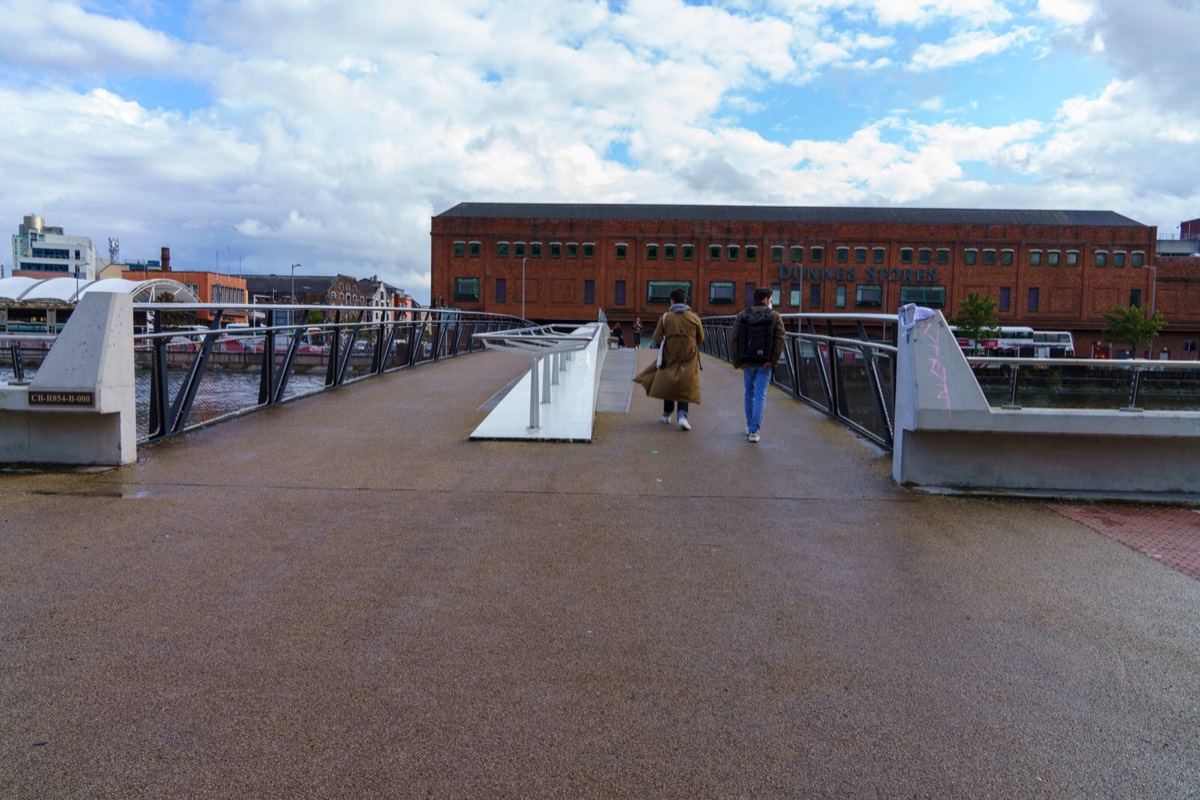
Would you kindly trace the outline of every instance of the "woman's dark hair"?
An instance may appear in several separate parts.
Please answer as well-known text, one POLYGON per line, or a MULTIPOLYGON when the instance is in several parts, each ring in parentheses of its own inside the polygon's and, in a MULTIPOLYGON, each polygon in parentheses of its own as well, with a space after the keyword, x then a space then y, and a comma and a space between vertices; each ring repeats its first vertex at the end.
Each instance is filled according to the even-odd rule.
POLYGON ((669 294, 670 302, 677 304, 684 303, 686 299, 686 292, 681 288, 674 288, 669 294))

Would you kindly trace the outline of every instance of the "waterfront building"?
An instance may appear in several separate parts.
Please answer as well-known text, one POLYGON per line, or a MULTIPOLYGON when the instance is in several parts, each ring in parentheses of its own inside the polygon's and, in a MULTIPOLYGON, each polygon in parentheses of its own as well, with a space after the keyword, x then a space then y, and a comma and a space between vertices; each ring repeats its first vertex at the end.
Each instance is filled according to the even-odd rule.
POLYGON ((1105 324, 1102 313, 1118 306, 1157 305, 1171 324, 1157 345, 1185 358, 1184 342, 1200 339, 1200 259, 1177 258, 1167 268, 1157 262, 1157 229, 1111 211, 587 204, 461 203, 431 219, 431 302, 460 308, 518 315, 544 322, 595 320, 599 311, 627 326, 636 316, 649 323, 666 309, 670 290, 683 287, 693 308, 704 315, 733 314, 749 302, 755 286, 771 286, 780 312, 851 313, 892 313, 908 302, 941 309, 950 317, 970 292, 996 300, 1001 325, 1073 332, 1078 355, 1090 355, 1105 324))
POLYGON ((66 235, 62 227, 47 226, 42 218, 36 215, 26 215, 19 227, 18 233, 12 236, 12 276, 40 278, 67 277, 89 280, 96 278, 96 251, 88 237, 66 235))
MULTIPOLYGON (((177 271, 172 268, 170 248, 161 247, 161 260, 122 265, 121 278, 133 281, 144 281, 159 278, 169 278, 187 286, 196 297, 198 303, 231 304, 245 304, 249 303, 246 278, 208 271, 190 270, 177 271)), ((249 321, 245 311, 225 311, 222 317, 222 324, 237 323, 244 324, 249 321)), ((196 312, 196 322, 210 323, 216 312, 201 310, 196 312)))

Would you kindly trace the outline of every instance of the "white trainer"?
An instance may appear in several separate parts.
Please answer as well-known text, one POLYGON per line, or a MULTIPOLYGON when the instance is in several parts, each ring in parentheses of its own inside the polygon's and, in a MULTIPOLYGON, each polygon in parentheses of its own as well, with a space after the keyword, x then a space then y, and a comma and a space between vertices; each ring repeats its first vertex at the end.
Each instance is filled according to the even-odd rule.
POLYGON ((671 420, 671 414, 664 414, 661 418, 661 422, 665 424, 670 424, 671 420))
POLYGON ((758 432, 752 432, 748 434, 748 441, 752 443, 757 443, 761 440, 758 432))
POLYGON ((684 431, 690 431, 691 427, 687 417, 679 417, 678 422, 679 428, 684 431))

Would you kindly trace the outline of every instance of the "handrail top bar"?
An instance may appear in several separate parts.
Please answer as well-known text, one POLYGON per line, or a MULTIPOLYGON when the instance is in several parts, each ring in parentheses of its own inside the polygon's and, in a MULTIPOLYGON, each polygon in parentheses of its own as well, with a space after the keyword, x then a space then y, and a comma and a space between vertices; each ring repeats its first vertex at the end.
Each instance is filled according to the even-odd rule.
MULTIPOLYGON (((786 313, 780 312, 780 316, 786 319, 794 319, 798 320, 809 319, 821 319, 839 321, 865 321, 887 323, 894 323, 898 321, 895 314, 859 314, 845 313, 841 314, 829 313, 818 313, 800 312, 786 313)), ((741 312, 736 314, 720 315, 707 315, 701 318, 705 321, 729 319, 735 319, 741 312)))
POLYGON ((1200 361, 1157 360, 1153 359, 1102 359, 1068 358, 997 357, 982 356, 966 356, 968 363, 975 364, 987 364, 1029 366, 1063 365, 1072 366, 1089 366, 1119 368, 1163 368, 1193 370, 1200 369, 1200 361))
POLYGON ((366 311, 384 313, 409 314, 424 316, 439 314, 468 315, 479 317, 492 317, 522 321, 519 317, 491 312, 473 311, 451 308, 372 306, 258 304, 246 303, 181 303, 137 302, 133 304, 135 310, 185 311, 190 310, 220 311, 316 310, 323 311, 366 311))
POLYGON ((856 347, 867 346, 873 349, 894 353, 898 351, 896 347, 884 341, 865 339, 855 339, 806 333, 800 334, 790 330, 786 335, 791 337, 828 342, 856 347))

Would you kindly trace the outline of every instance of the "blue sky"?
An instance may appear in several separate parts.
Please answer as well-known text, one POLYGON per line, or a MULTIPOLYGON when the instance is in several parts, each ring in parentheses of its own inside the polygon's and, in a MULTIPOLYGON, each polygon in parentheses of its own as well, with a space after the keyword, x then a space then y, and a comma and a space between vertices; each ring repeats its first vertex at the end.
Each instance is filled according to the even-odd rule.
POLYGON ((428 300, 429 217, 461 201, 627 202, 1112 209, 1172 235, 1180 221, 1200 216, 1200 169, 1192 164, 1200 123, 1191 90, 1200 41, 1198 0, 539 0, 444 0, 426 5, 365 0, 0 0, 0 97, 6 117, 0 129, 1 213, 13 231, 28 212, 101 245, 117 236, 124 259, 154 258, 167 245, 179 267, 283 273, 296 261, 312 274, 376 275, 428 300))

